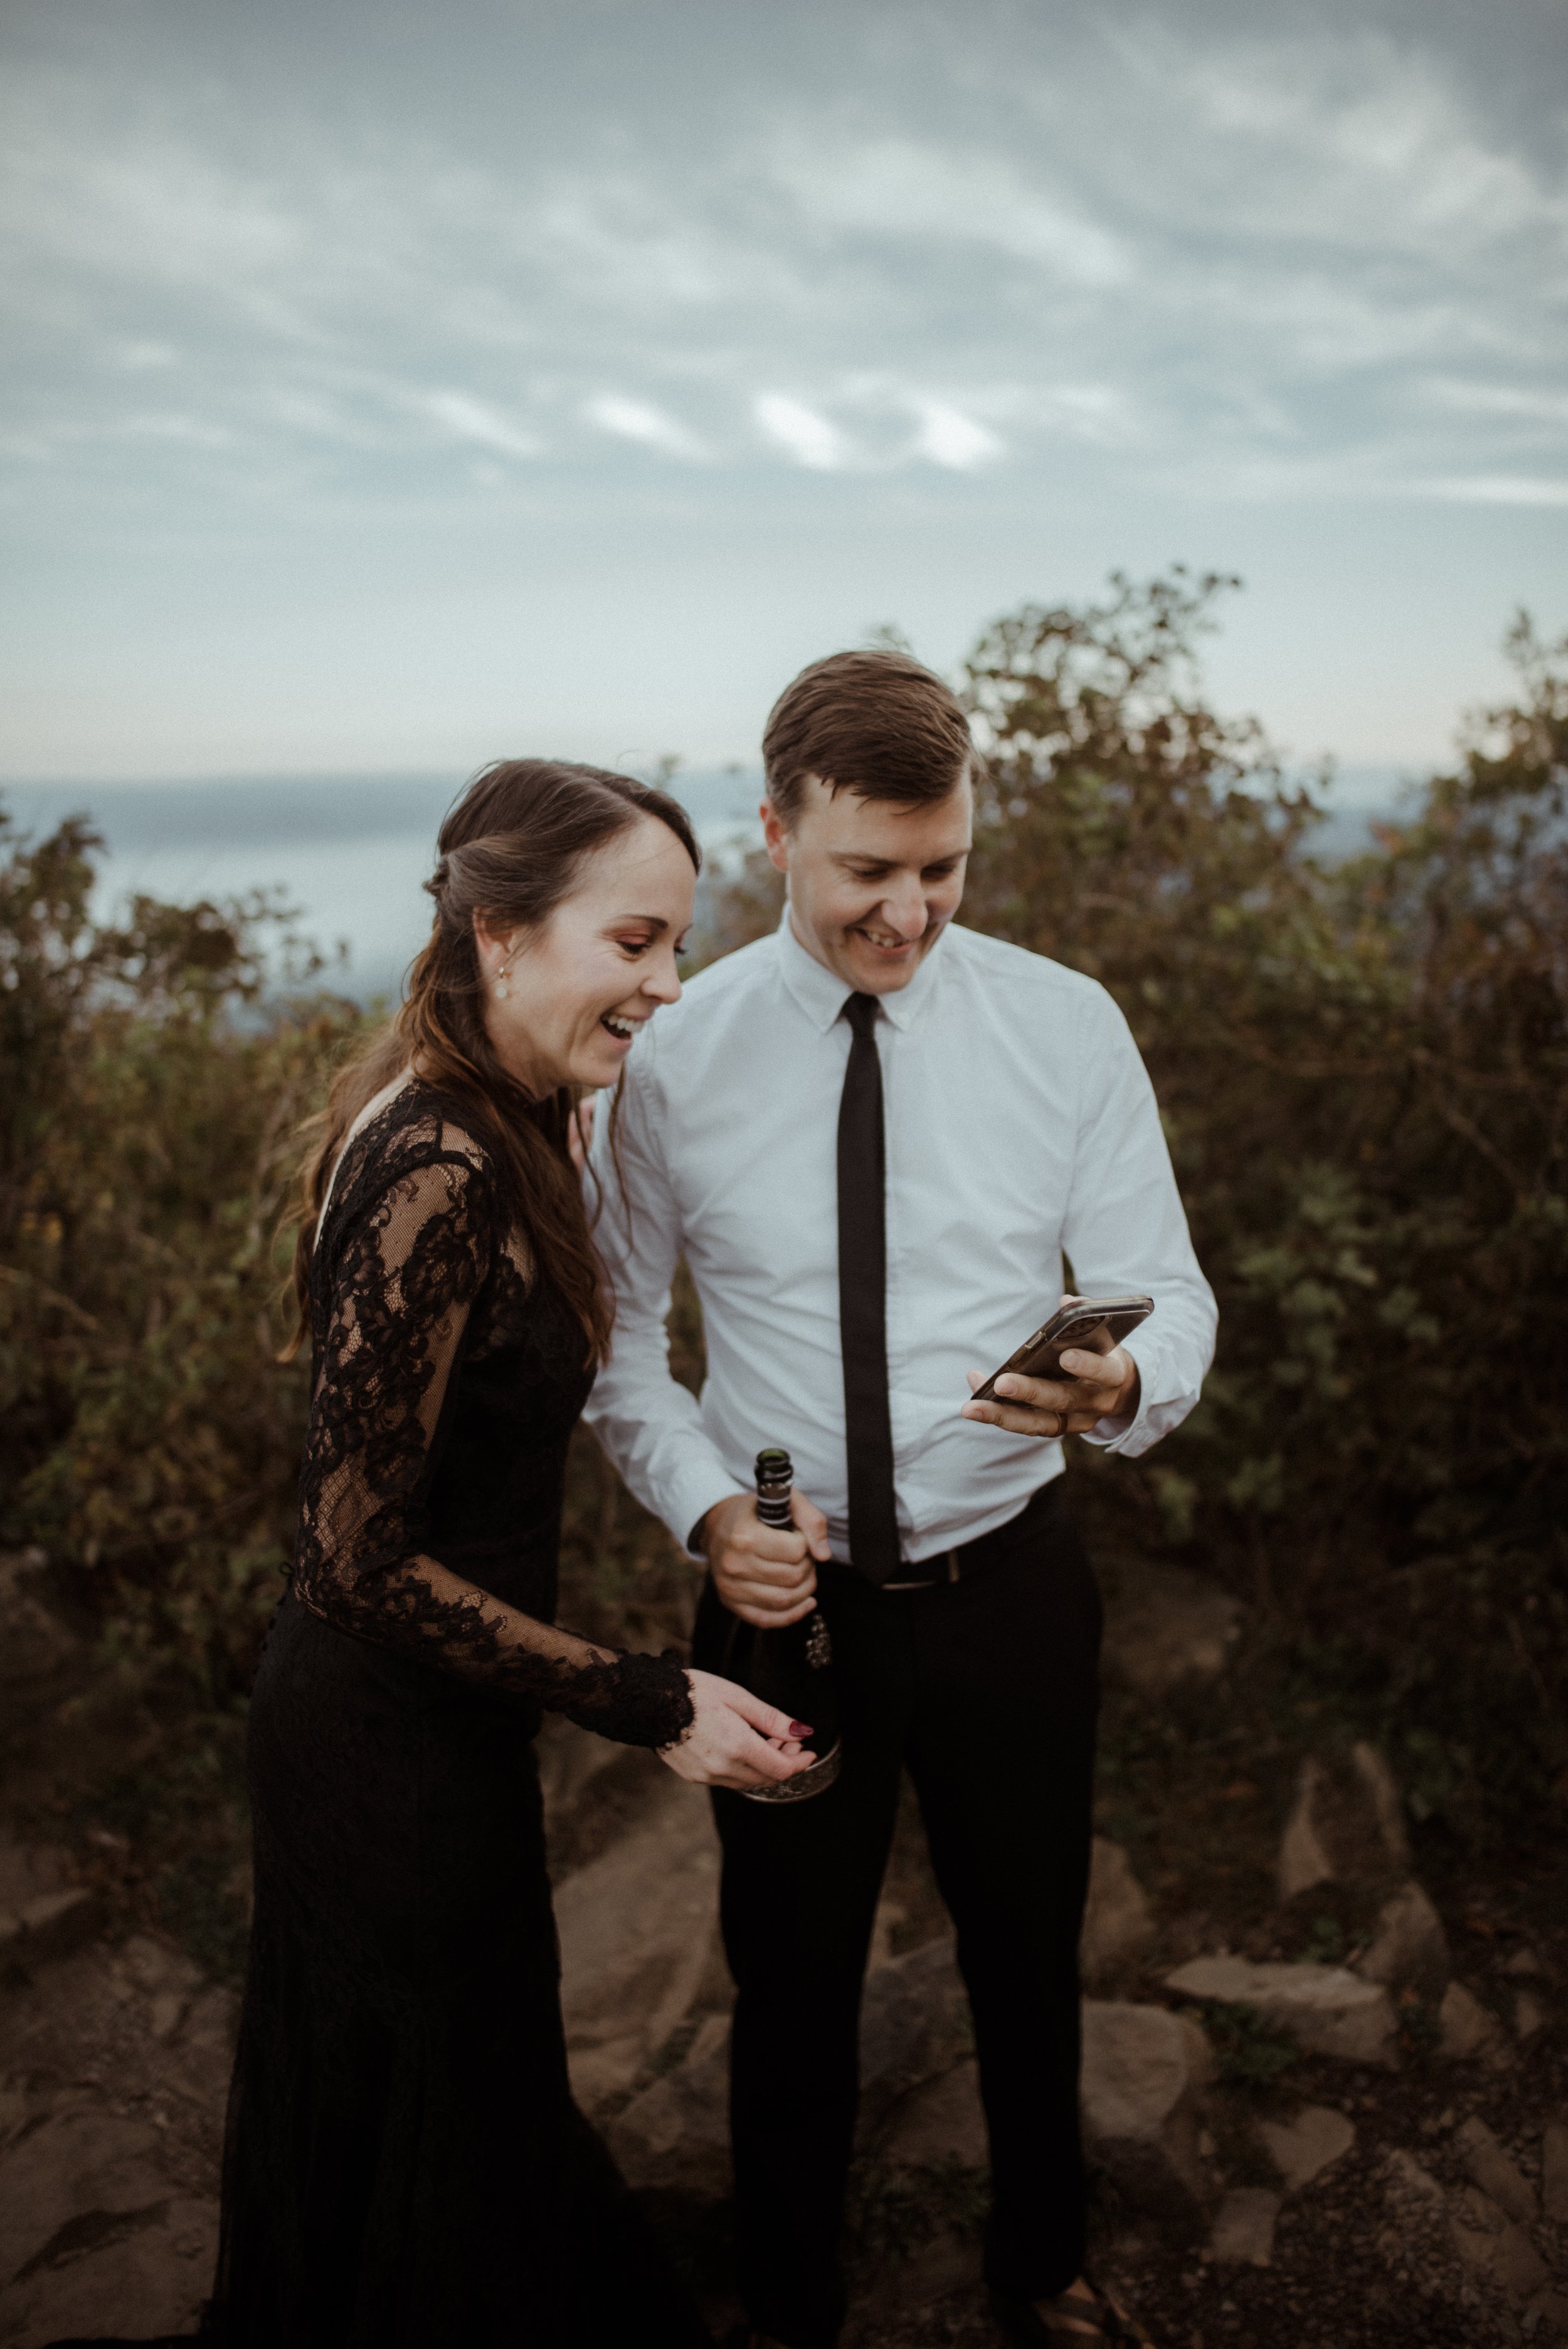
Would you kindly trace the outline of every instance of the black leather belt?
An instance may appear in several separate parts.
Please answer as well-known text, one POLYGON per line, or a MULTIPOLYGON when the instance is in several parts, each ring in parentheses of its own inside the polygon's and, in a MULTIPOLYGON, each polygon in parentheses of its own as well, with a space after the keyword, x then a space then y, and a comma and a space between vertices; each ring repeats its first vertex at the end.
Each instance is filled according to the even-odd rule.
POLYGON ((920 1570, 913 1577, 887 1581, 879 1587, 889 1592, 913 1591, 962 1582, 1001 1564, 1015 1554, 1022 1542, 1037 1535, 1066 1504, 1059 1476, 1039 1489, 1013 1518, 967 1544, 949 1548, 920 1563, 920 1570))

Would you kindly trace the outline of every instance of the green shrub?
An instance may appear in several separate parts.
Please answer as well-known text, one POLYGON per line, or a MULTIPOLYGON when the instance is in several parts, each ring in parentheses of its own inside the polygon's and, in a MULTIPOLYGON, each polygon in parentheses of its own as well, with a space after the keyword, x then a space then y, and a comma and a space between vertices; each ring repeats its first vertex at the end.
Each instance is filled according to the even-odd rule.
POLYGON ((1202 2020, 1205 2033, 1215 2053, 1218 2078, 1227 2086, 1253 2093, 1272 2089, 1300 2058, 1296 2044, 1247 2005, 1213 2002, 1203 2004, 1202 2020))
MULTIPOLYGON (((1568 1317, 1568 648, 1543 648, 1522 616, 1509 638, 1521 684, 1516 701, 1473 722, 1463 761, 1348 864, 1321 858, 1313 796, 1288 787, 1256 724, 1222 719, 1205 701, 1194 651, 1225 580, 1175 573, 1085 607, 1025 608, 987 630, 967 662, 965 692, 986 757, 962 919, 1100 978, 1125 1011, 1152 1074, 1199 1255, 1221 1300, 1220 1350, 1201 1405, 1178 1434, 1135 1465, 1074 1450, 1075 1497, 1100 1546, 1172 1554, 1219 1576, 1251 1601, 1282 1670, 1331 1683, 1343 1711, 1385 1739, 1418 1804, 1475 1834, 1520 1801, 1568 1795, 1568 1374, 1561 1336, 1568 1317)), ((741 944, 778 920, 779 879, 759 854, 706 907, 703 954, 741 944)))
MULTIPOLYGON (((1222 581, 1175 574, 1086 608, 1024 609, 988 630, 969 662, 966 690, 988 755, 964 918, 1098 976, 1121 1002, 1153 1074, 1199 1251, 1222 1302, 1220 1355, 1199 1411, 1145 1463, 1108 1463, 1077 1447, 1074 1486, 1099 1540, 1188 1558, 1240 1589, 1295 1680, 1333 1689, 1335 1713, 1384 1736, 1418 1806, 1476 1833, 1522 1802, 1568 1793, 1568 1407, 1562 1331, 1568 1320, 1568 671, 1519 623, 1517 699, 1477 722, 1461 762, 1350 864, 1321 860, 1308 796, 1284 788, 1258 730, 1208 709, 1193 655, 1222 581)), ((292 1175, 293 1133, 363 1022, 296 953, 283 999, 265 982, 288 925, 270 901, 175 908, 140 898, 122 927, 89 916, 94 833, 79 821, 33 845, 0 818, 0 1544, 41 1543, 98 1619, 108 1651, 194 1706, 228 1707, 242 1693, 289 1550, 306 1369, 276 1363, 277 1216, 292 1175)), ((585 1630, 662 1645, 686 1619, 691 1581, 664 1533, 626 1498, 588 1436, 578 1437, 569 1474, 562 1612, 585 1630)), ((778 918, 778 876, 758 857, 705 898, 705 956, 741 943, 778 918)), ((688 1377, 701 1356, 689 1294, 676 1332, 688 1377)))
POLYGON ((293 1128, 316 1104, 330 1064, 360 1026, 356 1008, 324 996, 269 1009, 263 998, 267 950, 284 946, 285 968, 308 980, 315 959, 289 957, 286 916, 268 901, 177 908, 138 898, 123 928, 93 922, 88 908, 95 834, 76 822, 36 847, 18 840, 0 817, 0 1545, 41 1544, 98 1620, 106 1649, 139 1676, 181 1686, 189 1702, 221 1706, 246 1685, 289 1550, 307 1369, 274 1361, 282 1326, 274 1306, 284 1266, 273 1236, 293 1175, 293 1128))
POLYGON ((1138 1470, 1081 1458, 1078 1485, 1106 1532, 1188 1552, 1259 1603, 1265 1621, 1327 1646, 1413 1763, 1436 1744, 1455 1786, 1504 1800, 1546 1790, 1568 1762, 1563 1704, 1568 1642, 1568 1376, 1559 1334, 1568 1322, 1568 672, 1520 620, 1510 640, 1522 687, 1517 703, 1477 720, 1464 761, 1362 857, 1334 866, 1313 854, 1316 818, 1302 792, 1284 790, 1257 730, 1209 711, 1196 680, 1192 645, 1221 582, 1174 575, 1085 611, 1024 611, 990 630, 969 662, 970 698, 990 755, 965 918, 1099 977, 1122 1004, 1155 1080, 1199 1254, 1221 1299, 1221 1350, 1202 1405, 1180 1433, 1138 1470))

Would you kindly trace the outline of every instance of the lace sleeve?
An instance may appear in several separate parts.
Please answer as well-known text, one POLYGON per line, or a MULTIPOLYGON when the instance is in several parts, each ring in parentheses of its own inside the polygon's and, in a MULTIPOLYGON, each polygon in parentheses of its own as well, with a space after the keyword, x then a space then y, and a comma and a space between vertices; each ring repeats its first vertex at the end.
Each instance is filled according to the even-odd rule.
POLYGON ((317 1362, 304 1455, 294 1588, 300 1603, 335 1627, 465 1675, 511 1690, 619 1742, 659 1747, 676 1741, 693 1719, 688 1682, 675 1661, 605 1651, 520 1612, 428 1556, 426 1498, 448 1392, 474 1299, 490 1268, 497 1237, 489 1181, 480 1166, 459 1155, 441 1157, 399 1174, 336 1235, 316 1314, 317 1362))

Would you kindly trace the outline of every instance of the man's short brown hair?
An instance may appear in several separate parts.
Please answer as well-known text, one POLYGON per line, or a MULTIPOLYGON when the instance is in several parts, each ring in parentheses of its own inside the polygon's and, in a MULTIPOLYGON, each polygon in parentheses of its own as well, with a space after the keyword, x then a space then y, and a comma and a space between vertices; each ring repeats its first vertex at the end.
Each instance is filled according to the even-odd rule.
POLYGON ((762 744, 768 793, 786 824, 798 815, 807 778, 817 775, 834 793, 846 789, 867 798, 923 802, 943 800, 960 782, 975 754, 964 710, 943 680, 908 655, 886 648, 836 653, 807 667, 786 688, 770 711, 762 744))

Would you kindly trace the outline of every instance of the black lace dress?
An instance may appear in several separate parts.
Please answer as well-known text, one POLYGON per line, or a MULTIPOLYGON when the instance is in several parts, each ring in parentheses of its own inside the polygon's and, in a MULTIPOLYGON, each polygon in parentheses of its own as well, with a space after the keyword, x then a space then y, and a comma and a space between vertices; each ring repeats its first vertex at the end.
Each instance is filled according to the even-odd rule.
POLYGON ((565 1448, 591 1382, 581 1327, 501 1221, 490 1163, 451 1102, 417 1083, 394 1099, 351 1143, 340 1164, 315 1255, 311 1305, 315 1369, 294 1578, 263 1656, 251 1712, 247 1763, 254 1817, 255 1914, 229 2122, 220 2268, 209 2330, 223 2343, 294 2349, 468 2349, 706 2338, 569 2095, 533 1737, 547 1707, 615 1740, 655 1748, 676 1739, 692 1718, 686 1682, 675 1662, 643 1655, 610 1656, 552 1627, 565 1448))

